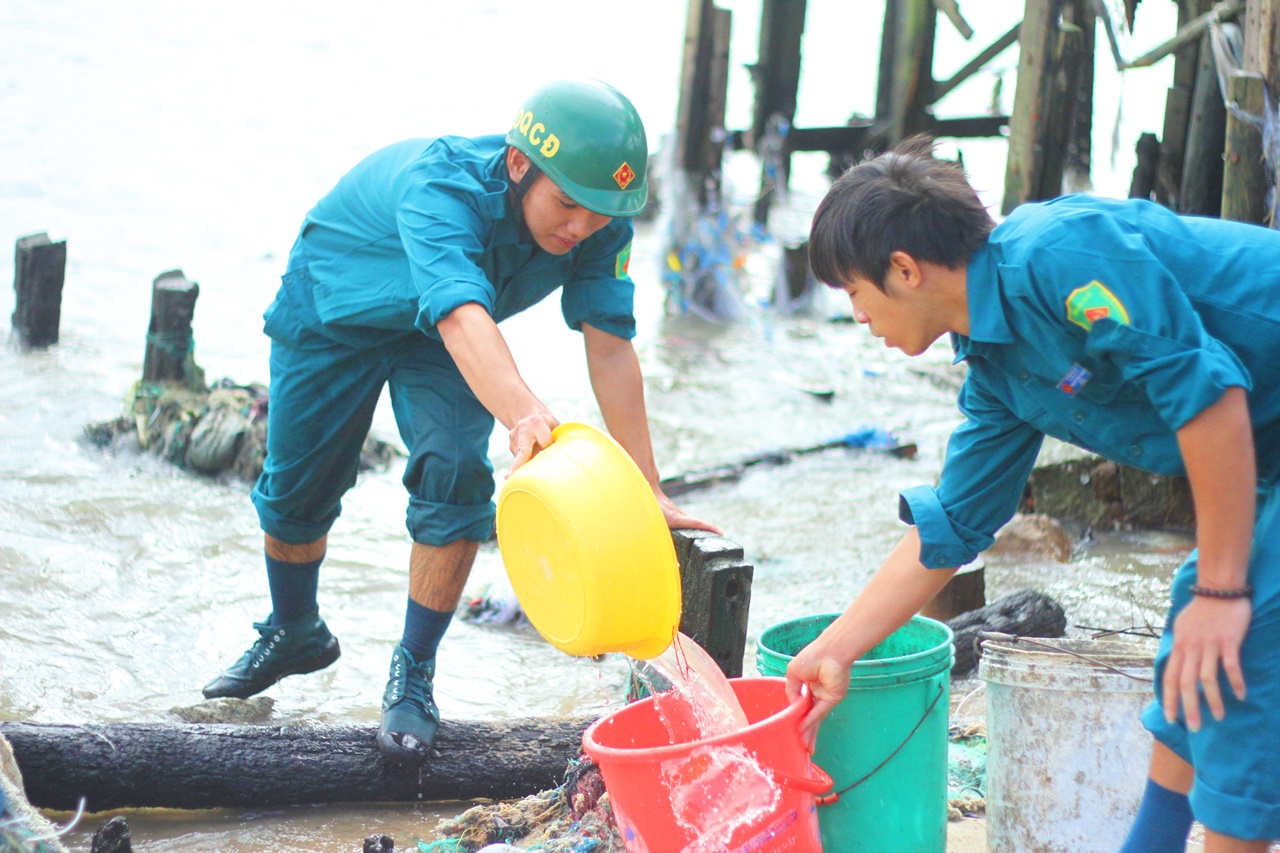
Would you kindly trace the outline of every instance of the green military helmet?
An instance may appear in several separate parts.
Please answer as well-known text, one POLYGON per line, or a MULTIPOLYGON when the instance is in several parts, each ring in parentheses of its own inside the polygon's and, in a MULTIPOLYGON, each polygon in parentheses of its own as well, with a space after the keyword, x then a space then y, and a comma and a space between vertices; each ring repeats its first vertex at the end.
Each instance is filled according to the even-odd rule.
POLYGON ((637 215, 647 202, 647 141, 641 118, 632 104, 620 91, 598 80, 562 80, 546 84, 530 95, 520 107, 505 142, 523 152, 575 202, 594 212, 611 217, 631 217, 637 215))

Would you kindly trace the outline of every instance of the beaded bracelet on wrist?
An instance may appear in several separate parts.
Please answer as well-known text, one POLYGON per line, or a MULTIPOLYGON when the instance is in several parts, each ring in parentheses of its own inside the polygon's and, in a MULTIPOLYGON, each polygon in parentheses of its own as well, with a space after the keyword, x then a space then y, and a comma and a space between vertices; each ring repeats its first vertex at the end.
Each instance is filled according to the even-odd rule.
POLYGON ((1252 596, 1254 589, 1252 585, 1246 583, 1243 587, 1235 589, 1220 589, 1195 585, 1191 586, 1190 591, 1193 595, 1215 598, 1231 599, 1240 598, 1247 598, 1252 596))

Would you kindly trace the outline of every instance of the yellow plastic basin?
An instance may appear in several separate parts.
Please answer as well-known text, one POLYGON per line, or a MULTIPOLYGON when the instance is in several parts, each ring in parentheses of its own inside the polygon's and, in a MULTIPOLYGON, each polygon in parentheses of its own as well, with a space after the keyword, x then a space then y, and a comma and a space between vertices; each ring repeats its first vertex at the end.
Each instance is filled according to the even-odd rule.
POLYGON ((514 591, 531 623, 555 647, 574 656, 621 652, 640 659, 654 658, 669 647, 678 629, 681 611, 680 575, 671 535, 651 488, 629 455, 610 437, 582 423, 563 423, 553 431, 553 443, 507 477, 498 497, 496 523, 500 552, 514 591))

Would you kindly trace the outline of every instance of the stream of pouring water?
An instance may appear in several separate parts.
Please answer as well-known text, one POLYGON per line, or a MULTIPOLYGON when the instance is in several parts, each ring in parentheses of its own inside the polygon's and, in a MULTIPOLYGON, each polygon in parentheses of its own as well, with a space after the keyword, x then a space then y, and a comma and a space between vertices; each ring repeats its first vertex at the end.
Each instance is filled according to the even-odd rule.
MULTIPOLYGON (((782 790, 769 771, 749 749, 730 740, 697 746, 691 753, 664 763, 663 770, 675 818, 696 839, 681 853, 709 853, 726 848, 740 827, 752 825, 776 809, 782 790)), ((665 653, 646 661, 633 661, 632 666, 638 680, 648 688, 673 745, 706 741, 739 732, 750 724, 730 684, 712 657, 694 640, 680 633, 665 653)))

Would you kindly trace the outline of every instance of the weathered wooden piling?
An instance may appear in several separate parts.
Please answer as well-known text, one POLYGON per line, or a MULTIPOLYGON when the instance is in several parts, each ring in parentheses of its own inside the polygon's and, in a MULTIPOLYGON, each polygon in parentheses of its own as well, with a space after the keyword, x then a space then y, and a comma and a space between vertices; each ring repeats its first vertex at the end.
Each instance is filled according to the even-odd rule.
POLYGON ((987 137, 1000 135, 1009 117, 994 115, 939 119, 932 113, 936 103, 1014 42, 1017 27, 1002 36, 942 85, 933 80, 933 49, 939 5, 967 38, 972 33, 953 5, 926 0, 898 0, 885 4, 875 116, 837 127, 794 127, 800 75, 807 0, 763 0, 757 61, 750 66, 755 90, 751 127, 727 131, 723 122, 730 14, 709 0, 689 0, 675 142, 676 166, 683 171, 695 199, 704 206, 718 204, 720 161, 725 148, 750 148, 762 157, 761 197, 754 210, 756 221, 764 225, 777 189, 786 189, 793 152, 821 151, 856 162, 868 150, 881 150, 921 130, 943 137, 987 137))
POLYGON ((45 232, 18 239, 15 249, 15 308, 12 318, 12 327, 18 343, 23 348, 45 348, 59 341, 61 301, 65 277, 66 255, 66 241, 52 242, 45 232))
POLYGON ((1154 133, 1146 132, 1141 134, 1135 146, 1136 162, 1128 197, 1150 200, 1154 199, 1160 156, 1160 141, 1154 133))
POLYGON ((1091 127, 1094 12, 1088 0, 1027 0, 1019 37, 1021 47, 1013 111, 1009 119, 1009 144, 1002 209, 1005 214, 1023 202, 1053 198, 1061 194, 1070 151, 1074 146, 1076 164, 1088 162, 1085 127, 1091 127))
POLYGON ((710 532, 693 530, 680 530, 672 532, 681 574, 683 602, 680 631, 705 649, 729 678, 742 676, 754 567, 744 562, 744 552, 741 546, 710 532))
MULTIPOLYGON (((782 123, 788 130, 796 111, 801 65, 801 48, 807 8, 807 0, 764 0, 761 9, 761 21, 757 61, 752 70, 756 91, 749 139, 751 146, 763 155, 761 146, 770 130, 782 123)), ((754 213, 755 222, 767 222, 769 209, 775 198, 777 188, 787 187, 790 171, 790 153, 781 139, 772 141, 779 149, 774 156, 775 163, 762 162, 761 191, 754 213)))
POLYGON ((1221 209, 1221 218, 1262 224, 1267 213, 1265 203, 1268 188, 1263 153, 1261 127, 1253 123, 1248 117, 1262 118, 1265 98, 1264 77, 1260 72, 1238 71, 1230 75, 1228 97, 1232 107, 1226 117, 1221 209))
POLYGON ((1210 41, 1211 36, 1207 31, 1202 37, 1198 51, 1198 62, 1190 101, 1182 177, 1178 208, 1179 212, 1195 215, 1217 217, 1221 210, 1223 170, 1222 156, 1226 124, 1226 112, 1218 79, 1216 62, 1210 41))
POLYGON ((153 281, 151 312, 143 368, 143 381, 154 383, 172 382, 186 384, 203 390, 203 376, 194 365, 194 343, 191 326, 199 290, 198 284, 188 280, 180 269, 159 274, 153 281))
POLYGON ((689 0, 686 23, 675 139, 675 165, 679 175, 670 177, 683 179, 692 200, 703 207, 719 204, 720 166, 725 140, 725 105, 727 94, 728 45, 731 26, 731 13, 716 6, 712 0, 689 0))

